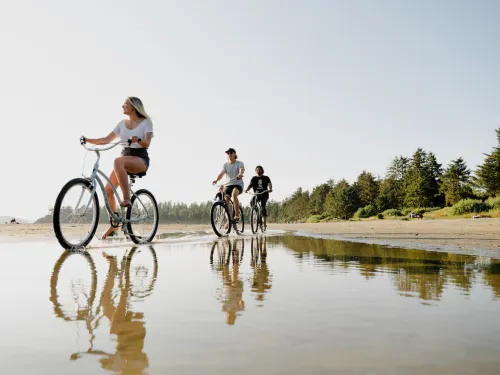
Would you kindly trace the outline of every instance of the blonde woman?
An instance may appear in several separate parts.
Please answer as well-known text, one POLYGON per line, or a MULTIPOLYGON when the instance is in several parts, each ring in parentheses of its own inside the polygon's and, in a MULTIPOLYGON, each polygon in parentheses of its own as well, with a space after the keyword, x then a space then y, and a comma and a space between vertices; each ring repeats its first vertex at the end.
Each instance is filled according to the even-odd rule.
MULTIPOLYGON (((110 179, 115 188, 119 186, 123 195, 123 199, 120 206, 125 207, 131 206, 128 182, 128 173, 136 174, 146 172, 149 167, 149 158, 147 149, 149 148, 153 135, 153 125, 151 120, 145 110, 142 101, 136 97, 128 97, 122 106, 123 112, 129 118, 120 121, 113 131, 103 138, 92 139, 81 136, 85 141, 92 144, 99 145, 108 144, 119 136, 121 142, 127 142, 130 138, 131 142, 130 146, 124 147, 121 154, 122 156, 116 158, 114 162, 114 169, 110 175, 110 179)), ((106 190, 107 196, 112 210, 116 213, 116 204, 111 186, 107 183, 106 190)), ((110 226, 108 230, 102 235, 102 239, 113 234, 117 229, 110 226)))

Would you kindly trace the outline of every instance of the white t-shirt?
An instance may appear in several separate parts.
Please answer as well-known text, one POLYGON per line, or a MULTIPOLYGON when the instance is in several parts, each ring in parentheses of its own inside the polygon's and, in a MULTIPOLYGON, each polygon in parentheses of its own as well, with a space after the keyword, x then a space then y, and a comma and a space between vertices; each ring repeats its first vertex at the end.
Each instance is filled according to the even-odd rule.
POLYGON ((234 178, 235 180, 225 184, 225 186, 239 185, 240 186, 244 187, 244 184, 243 179, 238 180, 235 179, 237 175, 238 175, 240 168, 244 168, 244 166, 243 162, 237 160, 232 164, 231 165, 228 161, 224 164, 221 172, 225 172, 228 179, 229 180, 234 178))
MULTIPOLYGON (((152 122, 148 119, 143 119, 136 128, 132 129, 128 129, 125 124, 125 120, 120 121, 113 131, 116 135, 120 137, 120 141, 125 142, 133 136, 137 136, 139 138, 143 140, 145 139, 146 133, 153 133, 153 129, 152 122)), ((133 143, 129 146, 132 148, 143 148, 137 143, 133 143)))

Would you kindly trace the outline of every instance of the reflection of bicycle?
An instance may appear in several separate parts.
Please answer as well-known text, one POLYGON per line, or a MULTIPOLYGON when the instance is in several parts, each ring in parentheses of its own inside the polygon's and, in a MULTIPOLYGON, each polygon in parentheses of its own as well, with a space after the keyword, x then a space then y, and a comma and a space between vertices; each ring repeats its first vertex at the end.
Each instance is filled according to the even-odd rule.
POLYGON ((210 263, 215 270, 219 271, 230 264, 232 257, 233 259, 233 264, 236 262, 241 263, 243 259, 244 249, 244 241, 242 238, 241 243, 241 255, 238 250, 236 241, 233 246, 230 240, 224 240, 214 241, 211 249, 210 256, 210 263), (235 253, 238 252, 238 254, 235 253))
MULTIPOLYGON (((228 235, 233 227, 235 233, 239 235, 243 233, 244 229, 244 207, 240 204, 240 218, 236 223, 234 220, 235 213, 234 204, 230 196, 224 193, 223 199, 214 202, 211 208, 211 215, 210 213, 212 227, 215 233, 218 237, 222 237, 228 235), (228 208, 224 196, 229 198, 229 206, 228 208)), ((228 183, 232 181, 237 179, 231 179, 228 183)))
POLYGON ((101 357, 99 361, 104 369, 122 370, 126 373, 132 369, 146 369, 149 365, 147 356, 143 351, 145 337, 146 333, 142 313, 130 311, 130 297, 141 299, 151 294, 155 284, 158 271, 157 258, 154 250, 151 246, 141 252, 138 248, 134 247, 124 255, 120 266, 114 256, 105 255, 109 265, 106 281, 98 305, 94 306, 96 297, 97 279, 96 268, 91 256, 86 252, 71 252, 65 251, 56 262, 50 282, 50 300, 53 304, 55 315, 67 321, 83 321, 90 336, 89 349, 71 354, 71 360, 77 360, 85 355, 96 355, 101 357), (117 348, 116 353, 109 353, 94 348, 95 333, 103 317, 108 317, 111 324, 109 332, 117 336, 117 348), (79 268, 71 263, 82 260, 87 265, 90 281, 88 290, 80 285, 80 279, 74 285, 72 280, 69 293, 63 293, 59 290, 63 285, 62 281, 67 275, 73 276, 79 268), (136 285, 135 281, 143 275, 148 274, 150 270, 142 264, 135 266, 135 261, 141 261, 144 254, 147 258, 147 263, 152 263, 153 272, 149 280, 144 287, 136 285), (61 300, 66 294, 70 294, 75 301, 70 308, 66 308, 61 300), (118 277, 119 298, 116 304, 114 300, 116 294, 114 284, 118 277), (70 312, 76 303, 77 308, 75 313, 70 312), (84 305, 79 304, 83 299, 84 305))
MULTIPOLYGON (((257 237, 251 239, 251 267, 254 272, 251 281, 251 291, 255 294, 255 298, 260 304, 264 301, 266 292, 268 292, 271 287, 272 277, 267 264, 267 237, 257 237)), ((261 304, 257 305, 260 306, 264 306, 261 304)))
POLYGON ((217 288, 216 293, 216 297, 222 304, 222 309, 226 314, 226 324, 230 325, 234 325, 237 317, 241 311, 245 310, 245 304, 243 300, 243 282, 239 276, 239 267, 243 258, 244 248, 244 241, 242 238, 241 243, 241 258, 238 246, 238 240, 234 240, 232 245, 230 240, 222 241, 217 241, 213 244, 210 257, 210 262, 213 268, 222 278, 223 283, 221 287, 217 288), (214 256, 218 259, 214 263, 214 256), (232 267, 230 267, 231 259, 232 257, 232 267), (217 248, 217 253, 214 252, 217 248))
POLYGON ((263 234, 266 230, 266 228, 263 224, 262 217, 262 202, 258 198, 259 195, 270 192, 269 190, 265 190, 258 193, 248 193, 253 195, 251 206, 252 207, 251 211, 250 218, 252 233, 255 234, 257 233, 259 228, 263 234))
POLYGON ((108 177, 99 169, 100 151, 110 150, 117 145, 127 145, 121 142, 114 143, 108 147, 99 149, 86 147, 83 140, 82 144, 87 150, 96 152, 97 158, 90 177, 86 178, 75 178, 66 183, 61 190, 56 200, 53 212, 53 225, 55 234, 62 247, 66 249, 78 248, 87 246, 93 238, 99 222, 100 207, 97 192, 98 185, 103 193, 106 208, 110 218, 110 223, 115 229, 121 225, 126 237, 130 238, 136 244, 151 242, 155 235, 158 227, 159 218, 157 202, 152 193, 145 189, 141 189, 136 192, 132 190, 136 178, 142 178, 147 173, 129 174, 130 181, 129 185, 131 200, 131 206, 124 208, 120 206, 120 212, 112 212, 103 182, 99 176, 100 175, 107 181, 112 188, 114 196, 121 202, 120 196, 108 177), (77 225, 82 227, 76 230, 77 225))

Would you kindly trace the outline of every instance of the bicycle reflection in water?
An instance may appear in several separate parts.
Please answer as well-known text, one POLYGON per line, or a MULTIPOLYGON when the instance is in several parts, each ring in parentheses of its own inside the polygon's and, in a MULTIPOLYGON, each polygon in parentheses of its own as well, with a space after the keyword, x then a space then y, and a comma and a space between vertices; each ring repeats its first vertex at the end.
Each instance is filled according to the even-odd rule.
MULTIPOLYGON (((238 316, 245 310, 245 303, 243 299, 244 283, 239 274, 240 269, 243 259, 245 242, 244 239, 235 239, 232 241, 228 239, 215 241, 212 247, 210 255, 210 263, 213 270, 222 276, 223 284, 216 292, 216 298, 222 302, 222 311, 226 313, 226 324, 230 325, 234 325, 238 316)), ((251 256, 250 261, 253 272, 253 276, 250 281, 252 291, 256 293, 256 301, 263 301, 265 293, 271 288, 271 276, 266 262, 267 256, 267 241, 265 237, 263 238, 251 238, 251 256)))
POLYGON ((263 307, 263 302, 265 298, 265 294, 272 288, 272 277, 267 264, 267 237, 256 237, 254 243, 254 238, 252 238, 251 243, 252 254, 251 261, 251 266, 253 270, 252 286, 251 290, 255 293, 255 299, 260 302, 259 307, 263 307))
POLYGON ((152 293, 157 278, 158 266, 156 254, 153 246, 141 249, 133 247, 125 253, 119 265, 116 257, 103 253, 108 263, 108 270, 102 292, 98 304, 94 307, 97 291, 97 276, 96 267, 90 254, 86 252, 72 252, 64 251, 55 264, 50 283, 50 299, 53 305, 55 315, 67 321, 77 322, 83 321, 89 334, 88 350, 72 353, 70 359, 75 361, 87 355, 97 355, 102 368, 124 374, 141 374, 150 366, 147 354, 143 352, 146 332, 143 312, 135 312, 131 310, 131 296, 135 300, 145 298, 152 293), (104 316, 110 321, 110 333, 116 337, 116 353, 109 353, 94 348, 95 334, 104 316), (87 262, 89 285, 85 286, 82 282, 82 278, 75 278, 75 271, 82 268, 74 265, 74 261, 87 262), (71 307, 65 308, 66 304, 59 301, 69 297, 71 307), (65 293, 58 289, 69 284, 70 290, 65 293), (72 278, 68 283, 62 282, 68 278, 72 278), (147 282, 139 282, 146 278, 147 282), (114 286, 117 279, 119 284, 114 286))

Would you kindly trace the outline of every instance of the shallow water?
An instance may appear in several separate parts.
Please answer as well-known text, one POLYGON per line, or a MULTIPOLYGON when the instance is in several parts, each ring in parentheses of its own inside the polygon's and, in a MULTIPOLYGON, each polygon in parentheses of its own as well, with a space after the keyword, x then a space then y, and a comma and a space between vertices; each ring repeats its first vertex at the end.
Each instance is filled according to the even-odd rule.
POLYGON ((116 247, 90 249, 88 254, 68 253, 50 243, 17 243, 1 245, 3 288, 0 351, 0 374, 47 374, 166 374, 437 374, 499 374, 500 363, 500 260, 488 257, 401 249, 287 235, 224 240, 201 237, 198 241, 177 241, 134 248, 121 243, 116 247))

